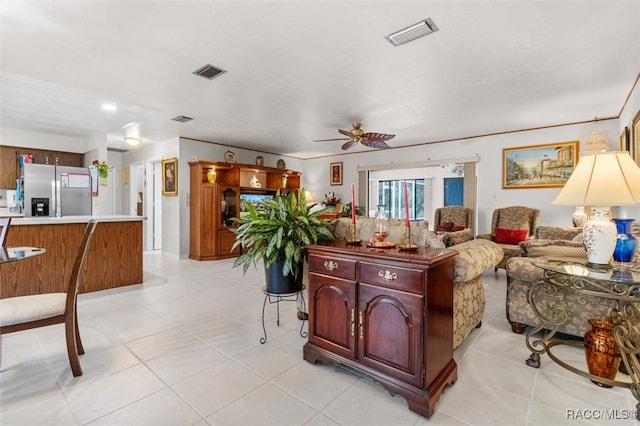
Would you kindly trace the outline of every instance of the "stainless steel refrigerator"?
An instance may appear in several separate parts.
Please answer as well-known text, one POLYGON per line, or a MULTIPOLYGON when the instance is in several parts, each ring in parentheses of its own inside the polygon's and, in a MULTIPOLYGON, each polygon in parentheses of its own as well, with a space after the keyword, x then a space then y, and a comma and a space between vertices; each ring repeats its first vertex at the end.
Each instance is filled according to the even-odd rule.
POLYGON ((24 216, 48 216, 91 215, 92 209, 91 175, 88 168, 26 163, 22 169, 22 195, 24 216))

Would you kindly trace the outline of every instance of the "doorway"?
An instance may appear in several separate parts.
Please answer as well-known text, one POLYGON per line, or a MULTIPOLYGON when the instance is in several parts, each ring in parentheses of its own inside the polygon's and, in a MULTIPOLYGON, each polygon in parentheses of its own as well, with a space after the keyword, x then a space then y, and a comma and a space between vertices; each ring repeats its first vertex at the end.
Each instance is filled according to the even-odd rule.
POLYGON ((464 177, 446 177, 442 180, 444 181, 444 186, 443 190, 444 194, 444 206, 463 206, 464 194, 464 177))

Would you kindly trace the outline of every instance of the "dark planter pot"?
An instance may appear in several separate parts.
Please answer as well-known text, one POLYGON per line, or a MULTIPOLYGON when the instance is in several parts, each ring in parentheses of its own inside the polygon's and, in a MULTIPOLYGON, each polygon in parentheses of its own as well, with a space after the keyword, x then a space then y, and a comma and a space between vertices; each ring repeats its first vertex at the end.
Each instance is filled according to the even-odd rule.
POLYGON ((265 266, 266 292, 272 294, 290 294, 300 292, 302 289, 302 275, 301 273, 296 280, 292 274, 285 276, 282 273, 284 261, 278 260, 269 267, 266 266, 266 258, 264 262, 265 266))

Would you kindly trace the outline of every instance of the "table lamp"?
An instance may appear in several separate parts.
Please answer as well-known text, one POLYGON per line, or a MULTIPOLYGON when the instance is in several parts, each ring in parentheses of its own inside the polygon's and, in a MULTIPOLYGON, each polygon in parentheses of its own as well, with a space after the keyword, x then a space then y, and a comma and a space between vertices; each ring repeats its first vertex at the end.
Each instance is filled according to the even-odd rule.
POLYGON ((611 222, 610 211, 610 206, 624 206, 640 204, 640 168, 626 151, 611 151, 586 155, 582 157, 565 185, 551 204, 565 206, 591 206, 590 220, 586 223, 583 229, 583 238, 588 261, 593 266, 608 265, 615 249, 617 232, 615 225, 611 222))

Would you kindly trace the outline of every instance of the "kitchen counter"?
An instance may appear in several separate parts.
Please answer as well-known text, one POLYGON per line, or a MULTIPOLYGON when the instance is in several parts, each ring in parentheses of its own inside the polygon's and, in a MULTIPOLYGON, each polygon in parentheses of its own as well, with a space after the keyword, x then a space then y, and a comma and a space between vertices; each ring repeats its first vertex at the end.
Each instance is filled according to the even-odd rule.
POLYGON ((143 279, 142 248, 143 228, 141 222, 147 218, 140 216, 116 215, 99 216, 31 217, 12 219, 6 239, 6 246, 11 247, 22 246, 43 247, 47 253, 32 259, 0 265, 0 298, 56 292, 65 292, 74 262, 86 224, 91 219, 98 221, 80 279, 79 293, 83 293, 142 283, 143 279))
POLYGON ((124 215, 96 215, 88 216, 73 216, 51 217, 44 217, 40 216, 30 217, 17 217, 12 220, 11 225, 50 225, 59 224, 82 223, 86 223, 92 219, 98 222, 122 222, 146 220, 146 217, 142 216, 124 215))

